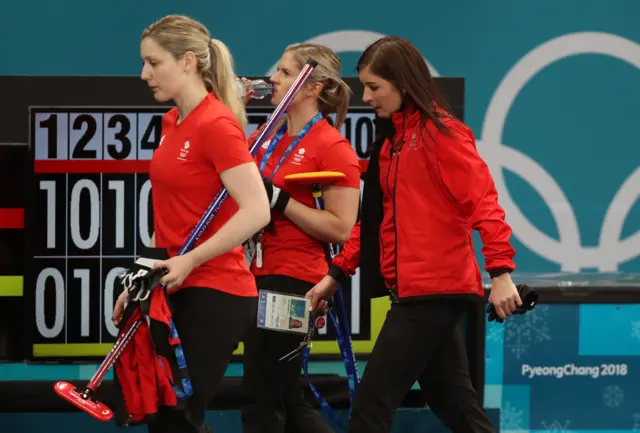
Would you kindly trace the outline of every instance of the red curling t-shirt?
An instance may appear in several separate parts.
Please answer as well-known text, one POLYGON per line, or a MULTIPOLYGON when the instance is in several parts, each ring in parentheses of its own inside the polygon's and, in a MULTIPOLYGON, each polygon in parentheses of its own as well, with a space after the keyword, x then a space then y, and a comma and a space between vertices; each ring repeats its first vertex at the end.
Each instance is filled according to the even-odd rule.
MULTIPOLYGON (((273 184, 289 193, 293 199, 307 206, 315 208, 311 185, 301 185, 286 181, 284 177, 290 174, 319 171, 335 171, 344 173, 346 178, 335 183, 336 186, 360 188, 360 168, 357 156, 350 144, 327 120, 324 119, 314 124, 281 164, 272 180, 273 184)), ((313 283, 319 282, 327 273, 328 267, 321 242, 306 233, 278 211, 272 210, 273 231, 265 229, 262 238, 262 267, 257 267, 255 257, 250 268, 256 277, 270 275, 283 275, 313 283)), ((274 169, 295 137, 285 133, 273 152, 264 169, 262 176, 270 179, 274 169)), ((256 156, 256 161, 259 165, 272 137, 262 145, 256 156)), ((252 142, 257 135, 257 130, 248 141, 252 142)))
MULTIPOLYGON (((152 188, 156 248, 166 248, 171 258, 176 255, 223 185, 219 173, 244 163, 253 162, 244 132, 228 107, 211 93, 179 124, 175 124, 179 113, 175 107, 163 116, 161 141, 153 156, 150 166, 150 177, 152 188)), ((242 246, 237 246, 230 251, 212 259, 193 269, 180 287, 202 287, 215 289, 240 296, 258 296, 255 280, 246 264, 242 246)), ((229 195, 196 244, 194 249, 215 234, 238 210, 237 204, 229 195)))

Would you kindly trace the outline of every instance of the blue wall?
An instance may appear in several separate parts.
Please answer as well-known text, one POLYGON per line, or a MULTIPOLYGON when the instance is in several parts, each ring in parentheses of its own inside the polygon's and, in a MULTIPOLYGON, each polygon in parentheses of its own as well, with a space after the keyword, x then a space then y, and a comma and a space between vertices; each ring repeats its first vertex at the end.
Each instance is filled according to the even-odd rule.
POLYGON ((140 74, 139 36, 147 25, 167 13, 185 13, 200 20, 231 47, 239 75, 266 75, 288 43, 318 38, 341 53, 345 75, 354 75, 353 68, 360 51, 380 34, 397 34, 412 40, 440 75, 466 77, 466 120, 476 133, 480 149, 492 168, 514 233, 519 271, 640 270, 640 206, 635 202, 640 192, 640 147, 636 138, 640 135, 636 95, 640 94, 640 28, 637 23, 640 5, 630 0, 513 2, 506 0, 483 2, 464 0, 453 7, 441 2, 418 1, 397 3, 392 7, 388 1, 299 3, 291 0, 278 2, 246 1, 232 6, 233 2, 148 0, 95 2, 34 0, 4 3, 0 17, 0 38, 5 41, 0 48, 0 74, 133 75, 140 74), (528 64, 522 58, 540 49, 528 64), (332 36, 332 32, 359 32, 332 36))
MULTIPOLYGON (((289 0, 277 2, 248 1, 237 2, 146 0, 125 1, 27 0, 2 4, 0 15, 0 74, 61 75, 139 75, 139 36, 147 25, 167 13, 185 13, 203 22, 232 49, 239 75, 267 75, 287 44, 316 38, 341 53, 345 75, 350 75, 361 50, 380 35, 397 34, 413 41, 439 75, 466 77, 466 121, 476 134, 480 151, 489 163, 514 232, 518 270, 527 272, 570 271, 640 271, 640 128, 638 102, 640 91, 640 3, 629 0, 511 1, 507 0, 444 2, 334 1, 300 3, 289 0)), ((640 342, 638 307, 620 310, 554 306, 503 327, 490 326, 488 332, 487 398, 489 407, 502 407, 502 431, 572 431, 640 428, 640 396, 629 383, 638 377, 640 342), (628 364, 629 373, 600 378, 543 376, 527 379, 522 366, 561 366, 567 363, 589 366, 628 364), (617 318, 607 327, 599 327, 602 343, 618 337, 611 345, 590 343, 597 335, 602 314, 617 318), (556 412, 549 396, 562 396, 556 412), (534 343, 526 341, 533 331, 534 343)))

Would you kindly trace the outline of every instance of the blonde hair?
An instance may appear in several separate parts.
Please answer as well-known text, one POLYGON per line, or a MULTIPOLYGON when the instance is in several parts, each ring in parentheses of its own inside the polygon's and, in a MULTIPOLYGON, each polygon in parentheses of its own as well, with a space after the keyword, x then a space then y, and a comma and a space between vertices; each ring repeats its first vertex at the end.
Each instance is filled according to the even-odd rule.
POLYGON ((301 69, 310 57, 317 61, 317 65, 307 80, 307 83, 312 83, 319 82, 323 84, 323 88, 318 97, 318 107, 323 116, 326 117, 332 113, 336 113, 335 127, 338 128, 343 124, 346 118, 349 106, 351 89, 341 78, 341 61, 334 51, 325 46, 309 43, 297 43, 288 46, 284 52, 290 52, 295 61, 301 69))
POLYGON ((177 59, 181 58, 187 51, 193 52, 197 60, 197 68, 208 91, 213 93, 231 110, 239 124, 244 129, 247 123, 245 107, 238 95, 236 88, 236 76, 234 69, 233 57, 225 44, 218 40, 212 39, 206 27, 200 23, 188 17, 180 15, 168 15, 153 23, 142 33, 141 40, 149 37, 169 52, 177 59))

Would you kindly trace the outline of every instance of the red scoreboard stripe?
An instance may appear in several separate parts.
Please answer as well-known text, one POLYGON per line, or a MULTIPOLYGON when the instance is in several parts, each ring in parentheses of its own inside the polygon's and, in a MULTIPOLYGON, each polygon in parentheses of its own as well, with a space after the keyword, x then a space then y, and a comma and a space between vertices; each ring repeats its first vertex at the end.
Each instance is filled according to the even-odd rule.
POLYGON ((0 229, 24 229, 24 209, 20 208, 0 208, 0 229))
POLYGON ((129 173, 148 173, 150 162, 149 160, 36 160, 34 163, 34 173, 129 173))
MULTIPOLYGON (((148 173, 150 160, 36 160, 34 163, 34 171, 37 173, 148 173)), ((359 160, 361 171, 366 172, 368 165, 368 160, 359 160)))

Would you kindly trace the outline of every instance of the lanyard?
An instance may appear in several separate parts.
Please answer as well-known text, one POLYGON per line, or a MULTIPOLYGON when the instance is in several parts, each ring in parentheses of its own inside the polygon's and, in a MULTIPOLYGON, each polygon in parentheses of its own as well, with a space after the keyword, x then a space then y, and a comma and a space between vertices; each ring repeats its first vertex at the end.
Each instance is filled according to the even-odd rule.
MULTIPOLYGON (((328 314, 334 326, 337 341, 346 371, 349 390, 350 403, 349 418, 351 415, 351 410, 357 385, 359 382, 356 363, 347 322, 346 312, 344 308, 344 302, 340 286, 335 294, 338 305, 337 318, 330 310, 328 314)), ((309 345, 302 348, 302 363, 303 371, 312 392, 321 408, 329 418, 337 425, 346 428, 343 424, 340 416, 332 409, 330 405, 320 394, 317 388, 312 383, 308 371, 308 366, 310 358, 310 350, 309 345)))
MULTIPOLYGON (((272 180, 280 166, 289 154, 298 144, 301 140, 308 132, 312 126, 323 118, 321 113, 318 113, 304 126, 286 150, 278 163, 275 167, 270 178, 272 180)), ((276 133, 270 143, 260 163, 260 172, 262 173, 268 160, 271 156, 275 148, 282 138, 287 128, 287 122, 285 122, 276 133)))
MULTIPOLYGON (((342 289, 339 284, 334 296, 336 311, 336 315, 330 310, 328 315, 332 322, 335 330, 337 341, 346 372, 350 398, 350 404, 349 417, 350 419, 356 388, 359 383, 356 361, 351 338, 350 328, 348 322, 347 311, 342 293, 342 289)), ((346 428, 337 414, 320 394, 316 387, 312 384, 308 374, 308 365, 310 357, 310 349, 308 344, 302 348, 302 363, 303 371, 311 390, 320 406, 327 416, 337 425, 346 428)), ((333 256, 333 245, 326 243, 323 245, 328 263, 331 263, 333 256)), ((317 209, 324 209, 324 201, 322 197, 316 197, 315 201, 317 209)))

